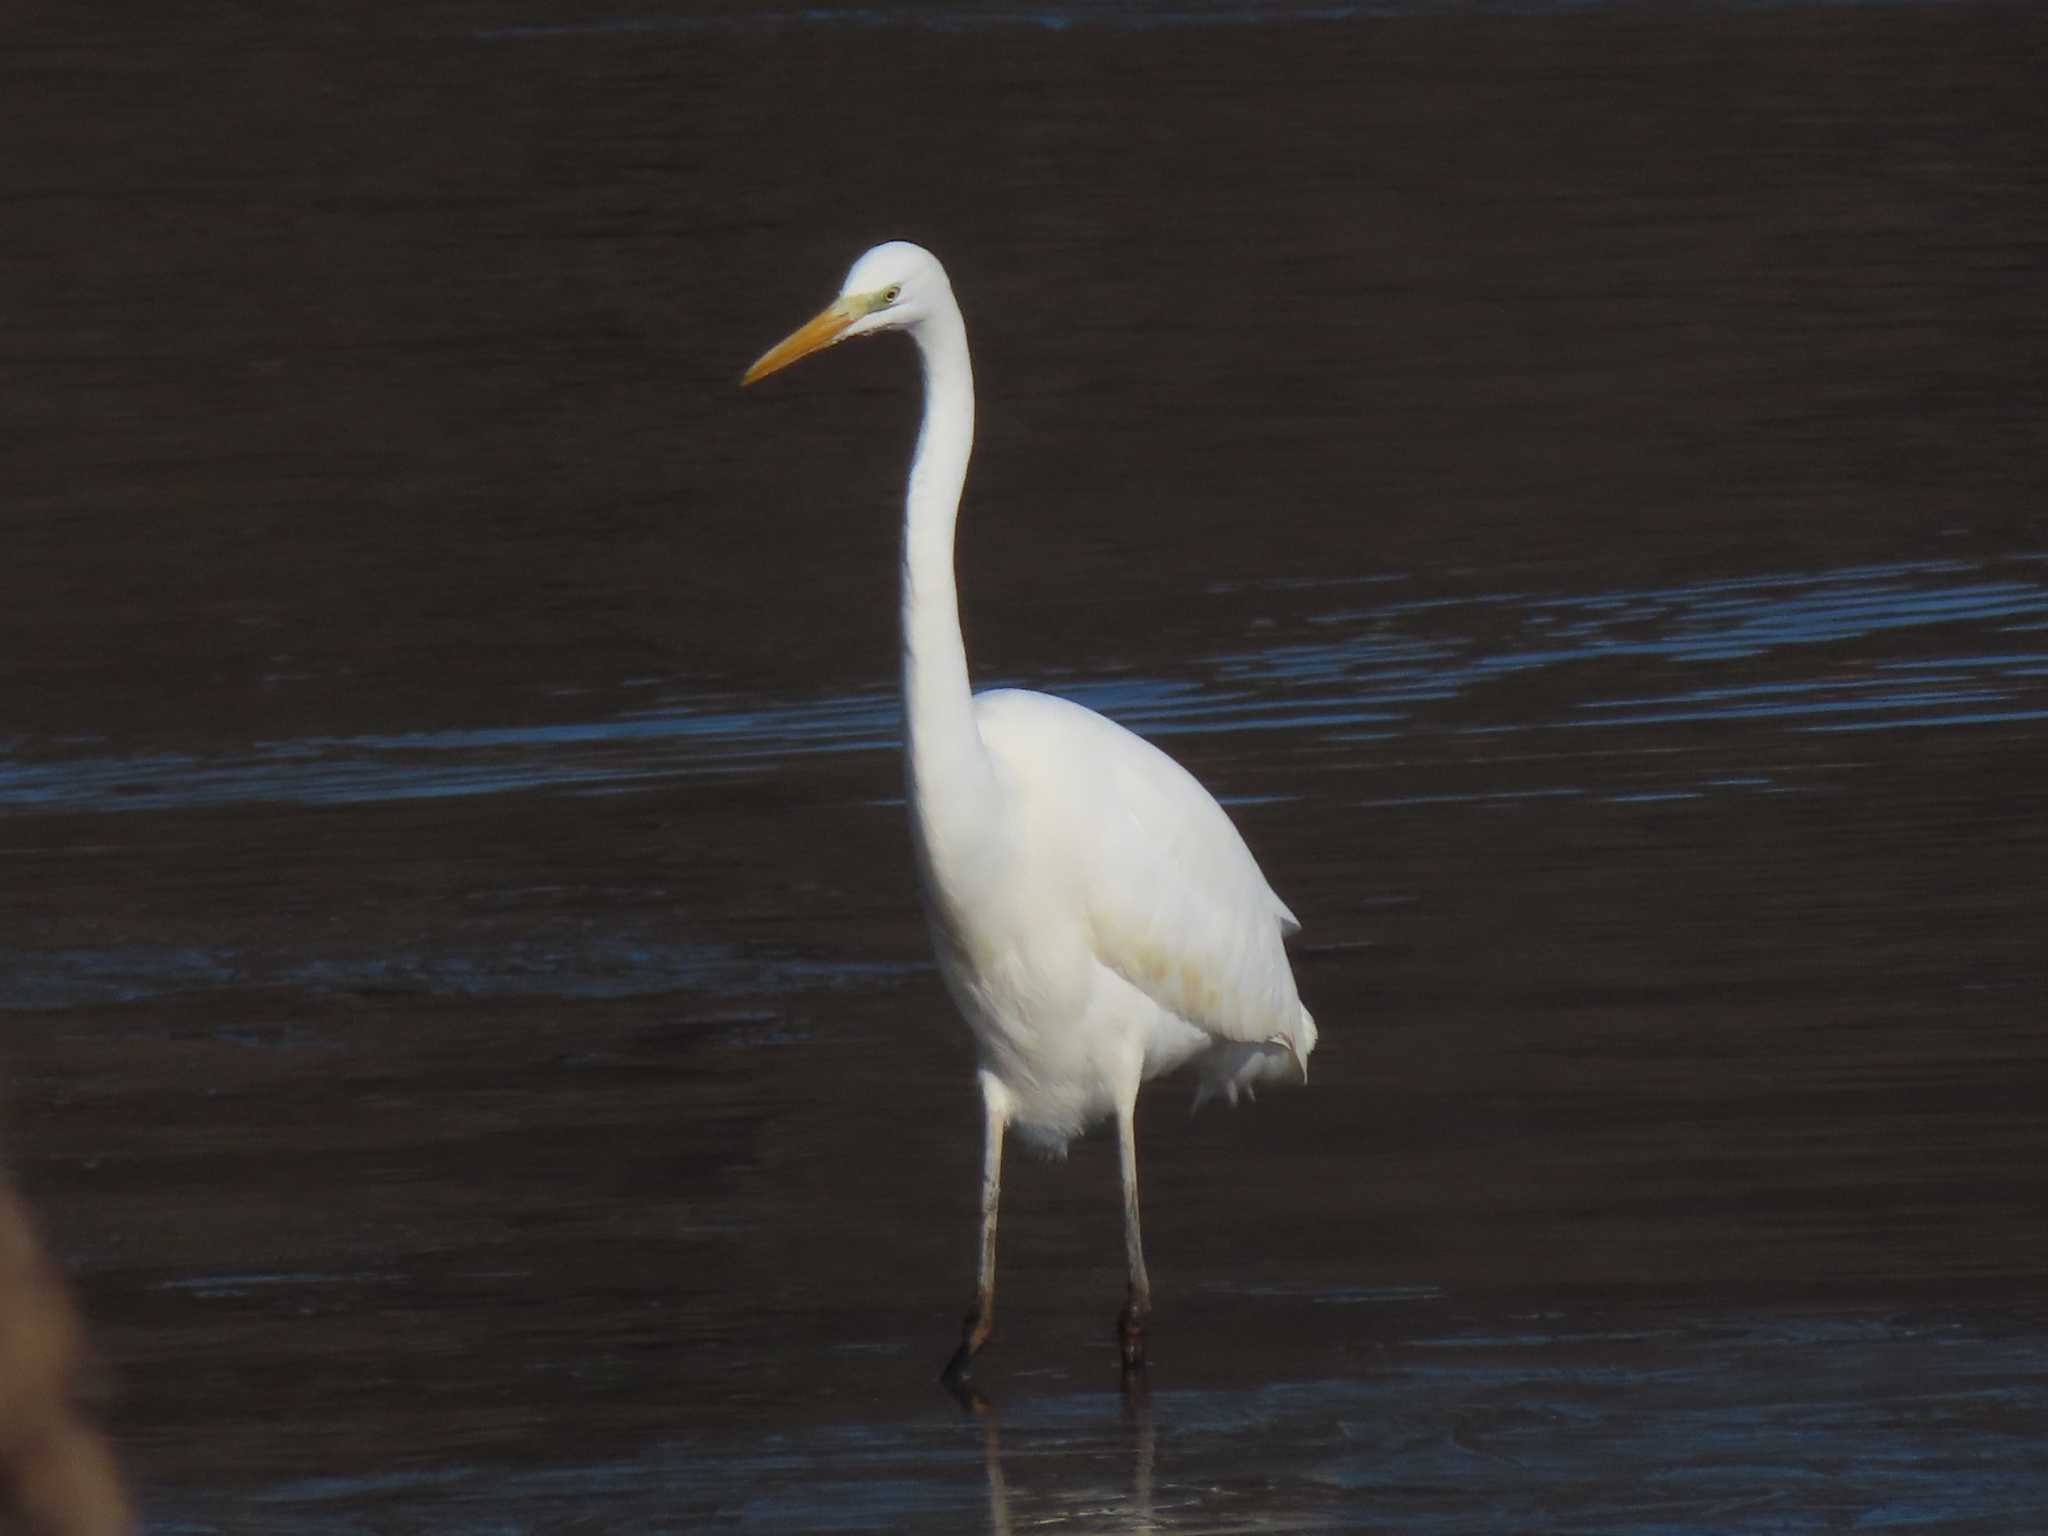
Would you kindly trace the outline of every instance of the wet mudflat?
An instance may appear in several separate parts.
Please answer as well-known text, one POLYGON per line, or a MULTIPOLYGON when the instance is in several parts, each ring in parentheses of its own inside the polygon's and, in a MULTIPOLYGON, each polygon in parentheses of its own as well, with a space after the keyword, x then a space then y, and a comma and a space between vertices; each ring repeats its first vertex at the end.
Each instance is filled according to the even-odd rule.
POLYGON ((2048 1519, 2048 1121, 2048 573, 2045 32, 2025 11, 1930 6, 1170 24, 1143 13, 691 17, 444 5, 369 37, 270 22, 37 32, 1 66, 23 145, 5 174, 25 228, 8 245, 11 557, 0 562, 3 1148, 98 1332, 104 1413, 157 1530, 2017 1530, 2048 1519), (947 258, 976 344, 983 427, 959 554, 969 644, 980 678, 1063 690, 1156 737, 1224 796, 1305 929, 1298 970, 1324 1033, 1311 1089, 1189 1118, 1181 1084, 1150 1088, 1141 1122, 1157 1311, 1150 1396, 1118 1395, 1110 1338, 1122 1280, 1110 1145, 1010 1171, 990 1416, 967 1418, 933 1385, 969 1291, 978 1120, 968 1047, 927 961, 903 825, 894 697, 895 499, 912 429, 914 365, 895 347, 852 348, 741 397, 737 370, 825 297, 861 247, 901 233, 947 258))

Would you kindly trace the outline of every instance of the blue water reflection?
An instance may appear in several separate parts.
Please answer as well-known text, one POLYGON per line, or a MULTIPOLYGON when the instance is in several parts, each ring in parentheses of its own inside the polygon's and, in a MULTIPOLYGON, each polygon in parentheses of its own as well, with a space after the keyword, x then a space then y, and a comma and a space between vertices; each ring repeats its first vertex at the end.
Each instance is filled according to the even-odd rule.
MULTIPOLYGON (((1320 743, 1688 725, 1822 732, 1952 729, 2048 721, 2048 641, 2028 643, 2048 630, 2048 580, 2041 555, 1986 564, 1933 560, 1579 595, 1504 593, 1399 599, 1400 577, 1333 583, 1286 583, 1262 590, 1280 609, 1263 644, 1196 659, 1182 677, 1151 676, 1086 666, 1059 690, 1150 736, 1286 731, 1320 743), (1315 600, 1331 590, 1370 592, 1383 601, 1330 610, 1315 600)), ((158 752, 80 754, 56 744, 14 739, 0 759, 0 809, 114 811, 269 801, 310 805, 482 795, 527 790, 612 794, 684 780, 771 776, 790 760, 816 754, 894 750, 900 739, 900 710, 892 685, 807 700, 684 692, 653 708, 532 726, 299 738, 206 755, 158 752)), ((1554 787, 1501 782, 1488 792, 1502 796, 1555 793, 1554 787)))
MULTIPOLYGON (((943 1412, 660 1444, 579 1466, 438 1466, 356 1478, 310 1478, 269 1488, 259 1505, 298 1532, 352 1531, 392 1504, 447 1531, 505 1530, 500 1511, 517 1509, 522 1530, 604 1513, 607 1528, 860 1531, 1067 1530, 1198 1533, 1369 1530, 1565 1529, 1630 1536, 1855 1529, 2031 1530, 2048 1500, 2048 1465, 2036 1452, 2048 1361, 2040 1335, 1904 1317, 1770 1317, 1729 1314, 1566 1325, 1535 1314, 1496 1328, 1422 1328, 1388 1343, 1372 1367, 1342 1378, 1284 1380, 1245 1389, 1177 1389, 1132 1402, 1104 1392, 1051 1392, 1013 1399, 978 1421, 943 1412)), ((216 1530, 204 1501, 195 1501, 179 1530, 216 1530)))

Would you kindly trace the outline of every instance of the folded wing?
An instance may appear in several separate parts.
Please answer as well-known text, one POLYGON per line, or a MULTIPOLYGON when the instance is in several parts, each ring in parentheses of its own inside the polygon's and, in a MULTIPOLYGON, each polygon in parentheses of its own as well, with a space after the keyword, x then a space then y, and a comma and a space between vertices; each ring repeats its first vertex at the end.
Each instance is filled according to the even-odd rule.
POLYGON ((977 698, 977 719, 986 745, 1011 791, 1032 798, 1026 823, 1058 841, 1074 874, 1097 958, 1158 1004, 1234 1050, 1217 1053, 1220 1076, 1209 1088, 1234 1094, 1235 1085, 1271 1076, 1281 1063, 1302 1074, 1316 1034, 1300 1002, 1282 940, 1300 925, 1269 885, 1230 818, 1193 776, 1150 743, 1080 705, 1053 696, 1001 690, 977 698))

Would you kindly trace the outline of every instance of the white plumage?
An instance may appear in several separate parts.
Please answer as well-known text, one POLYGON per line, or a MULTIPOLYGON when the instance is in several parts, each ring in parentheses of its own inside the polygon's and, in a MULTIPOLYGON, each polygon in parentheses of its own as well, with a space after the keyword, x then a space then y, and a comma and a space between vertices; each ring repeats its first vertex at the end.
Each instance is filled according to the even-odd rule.
POLYGON ((903 586, 904 684, 912 829, 935 951, 950 994, 976 1038, 986 1123, 981 1255, 976 1304, 947 1376, 958 1383, 990 1331, 1002 1141, 1009 1127, 1055 1151, 1091 1124, 1114 1114, 1119 1126, 1130 1286, 1119 1328, 1126 1367, 1140 1365, 1150 1300, 1138 1224, 1133 1114, 1141 1082, 1194 1062, 1198 1100, 1270 1081, 1304 1080, 1317 1030, 1299 999, 1282 941, 1298 928, 1220 805, 1173 759, 1112 721, 1065 699, 1012 689, 971 696, 954 584, 953 535, 973 434, 974 396, 964 325, 942 266, 923 248, 891 241, 856 261, 837 301, 749 369, 747 384, 844 338, 901 328, 917 343, 925 377, 925 413, 906 495, 903 586))
MULTIPOLYGON (((1192 776, 1161 750, 1091 710, 1057 697, 1006 689, 977 696, 975 718, 1003 793, 1008 848, 992 864, 1015 888, 1015 930, 1001 930, 1004 941, 1041 968, 1072 968, 1066 1009, 1036 1006, 1029 993, 983 1002, 959 996, 985 968, 948 963, 944 969, 1013 1103, 1013 1124, 1043 1140, 1062 1140, 1114 1111, 1116 1090, 1130 1086, 1084 1055, 1073 1070, 1057 1070, 1077 1044, 1096 1053, 1133 1038, 1142 1046, 1141 1080, 1196 1060, 1204 1097, 1269 1078, 1295 1077, 1316 1036, 1298 996, 1281 940, 1300 925, 1270 888, 1228 816, 1192 776), (1026 1050, 1007 1046, 1019 1030, 1028 1031, 1026 1050)), ((970 911, 956 920, 988 945, 991 925, 970 911)))

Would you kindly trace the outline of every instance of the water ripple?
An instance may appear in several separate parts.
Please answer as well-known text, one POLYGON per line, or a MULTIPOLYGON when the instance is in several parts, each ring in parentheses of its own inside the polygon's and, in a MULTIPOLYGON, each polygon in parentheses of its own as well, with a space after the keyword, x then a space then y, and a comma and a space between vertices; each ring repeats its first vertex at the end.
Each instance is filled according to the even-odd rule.
MULTIPOLYGON (((2038 1327, 1995 1322, 1720 1316, 1611 1322, 1524 1318, 1499 1327, 1398 1337, 1359 1376, 1277 1381, 1250 1388, 1162 1390, 1134 1404, 1102 1391, 1014 1396, 978 1421, 933 1414, 832 1421, 792 1430, 648 1445, 587 1462, 505 1468, 481 1462, 277 1483, 252 1501, 294 1530, 325 1533, 375 1528, 380 1518, 462 1532, 538 1527, 575 1522, 598 1502, 615 1525, 720 1529, 910 1531, 1101 1529, 1221 1536, 1225 1533, 1392 1529, 1420 1533, 1554 1529, 1633 1536, 1870 1529, 2036 1530, 2048 1505, 2048 1466, 2037 1453, 2048 1352, 2038 1327)), ((204 1522, 220 1499, 189 1498, 179 1517, 204 1522)))
MULTIPOLYGON (((891 31, 957 33, 1028 31, 1060 33, 1079 28, 1116 32, 1288 26, 1443 13, 1532 16, 1597 8, 1596 0, 1321 0, 1292 0, 1288 3, 1247 4, 1240 0, 1171 0, 1166 5, 1138 0, 1068 0, 1061 4, 1018 5, 1009 0, 988 3, 916 4, 840 4, 681 13, 643 13, 576 20, 505 24, 477 31, 479 40, 494 42, 543 42, 567 38, 778 34, 796 30, 891 31)), ((1833 0, 1838 4, 1890 4, 1897 0, 1833 0)))
MULTIPOLYGON (((1069 682, 1061 691, 1151 737, 1286 730, 1335 745, 1410 737, 1692 726, 1836 732, 2026 725, 2048 718, 2048 652, 2022 640, 2048 629, 2048 588, 2039 556, 1986 564, 1931 560, 1562 596, 1509 592, 1400 599, 1398 577, 1254 589, 1296 610, 1270 627, 1271 643, 1209 656, 1179 678, 1104 671, 1069 682), (1341 612, 1305 609, 1319 595, 1341 587, 1388 599, 1341 612)), ((261 801, 323 805, 517 792, 617 793, 695 779, 771 776, 794 758, 898 748, 901 710, 892 688, 880 687, 808 700, 683 694, 652 708, 534 726, 451 729, 262 742, 216 755, 158 752, 79 754, 73 744, 11 740, 0 757, 0 812, 159 809, 261 801)))
MULTIPOLYGON (((890 984, 925 963, 831 961, 613 934, 566 933, 499 938, 485 945, 282 952, 230 946, 129 946, 32 952, 0 950, 0 1011, 48 1011, 174 995, 240 989, 287 988, 322 994, 374 993, 466 998, 543 997, 609 999, 717 991, 731 996, 774 995, 890 984)), ((292 1046, 310 1043, 289 1035, 246 1042, 292 1046)))

